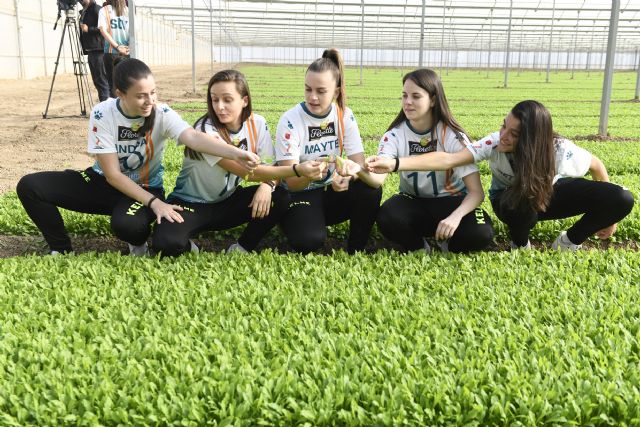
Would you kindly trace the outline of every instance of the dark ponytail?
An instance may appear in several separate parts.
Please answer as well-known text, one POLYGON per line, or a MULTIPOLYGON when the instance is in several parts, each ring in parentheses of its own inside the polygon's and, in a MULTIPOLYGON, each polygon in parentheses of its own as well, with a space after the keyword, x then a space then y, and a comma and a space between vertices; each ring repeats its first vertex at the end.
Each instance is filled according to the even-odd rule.
MULTIPOLYGON (((113 80, 114 88, 125 94, 131 86, 137 81, 146 78, 152 74, 150 68, 143 62, 134 58, 128 58, 119 62, 114 69, 113 80)), ((143 126, 138 130, 139 134, 144 134, 148 131, 151 131, 154 125, 156 114, 156 108, 154 106, 149 116, 145 118, 143 126)))
POLYGON ((307 69, 307 72, 311 71, 316 72, 323 72, 329 70, 332 72, 339 91, 336 101, 339 107, 344 111, 346 104, 346 88, 344 76, 344 68, 342 56, 337 49, 332 48, 324 50, 322 57, 317 59, 311 63, 307 69))

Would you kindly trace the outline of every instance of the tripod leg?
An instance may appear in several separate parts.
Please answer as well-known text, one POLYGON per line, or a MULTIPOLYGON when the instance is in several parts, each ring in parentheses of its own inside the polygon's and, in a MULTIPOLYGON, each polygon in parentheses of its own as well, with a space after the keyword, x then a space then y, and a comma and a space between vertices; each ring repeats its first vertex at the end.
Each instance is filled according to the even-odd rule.
POLYGON ((46 119, 51 99, 52 92, 59 63, 60 59, 60 55, 62 50, 64 39, 66 28, 66 24, 63 28, 60 42, 56 60, 53 74, 52 81, 48 97, 48 99, 45 111, 42 116, 46 119))
POLYGON ((79 88, 79 95, 81 99, 81 113, 84 117, 86 114, 86 105, 89 104, 90 109, 93 105, 93 101, 90 87, 88 81, 87 75, 88 75, 86 64, 84 61, 84 57, 80 41, 80 34, 77 26, 74 21, 72 26, 74 34, 71 41, 73 51, 75 45, 74 57, 77 62, 78 73, 76 75, 77 84, 79 88))

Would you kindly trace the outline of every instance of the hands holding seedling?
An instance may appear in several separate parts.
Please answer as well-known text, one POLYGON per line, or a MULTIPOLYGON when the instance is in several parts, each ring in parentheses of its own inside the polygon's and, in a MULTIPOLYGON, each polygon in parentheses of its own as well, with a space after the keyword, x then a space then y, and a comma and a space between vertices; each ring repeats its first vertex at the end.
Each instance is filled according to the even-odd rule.
POLYGON ((378 174, 389 173, 393 172, 395 165, 396 160, 393 158, 378 156, 369 156, 365 161, 365 167, 369 172, 378 174))
POLYGON ((328 166, 326 162, 317 160, 309 160, 296 165, 297 172, 301 175, 313 181, 320 180, 324 178, 326 171, 328 166))
POLYGON ((252 152, 239 149, 237 151, 235 160, 244 168, 245 168, 248 174, 252 173, 258 166, 261 162, 260 157, 256 154, 252 152))

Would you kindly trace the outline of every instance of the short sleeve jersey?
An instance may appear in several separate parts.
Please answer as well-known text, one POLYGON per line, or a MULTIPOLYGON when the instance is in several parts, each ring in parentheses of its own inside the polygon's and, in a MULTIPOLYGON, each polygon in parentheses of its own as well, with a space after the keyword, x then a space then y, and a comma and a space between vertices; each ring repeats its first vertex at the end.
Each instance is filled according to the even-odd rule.
MULTIPOLYGON (((231 196, 242 181, 242 177, 236 176, 217 164, 222 158, 202 153, 202 160, 184 157, 182 168, 177 179, 175 188, 168 198, 175 198, 193 203, 215 203, 223 200, 231 196)), ((257 153, 265 163, 273 164, 274 149, 266 120, 262 116, 254 114, 252 119, 246 120, 239 131, 230 133, 231 140, 236 147, 257 153)), ((205 123, 205 132, 211 134, 218 133, 208 117, 205 123)), ((201 121, 195 124, 196 129, 201 129, 201 121)))
MULTIPOLYGON (((111 5, 108 5, 100 9, 98 19, 98 27, 103 27, 107 33, 108 31, 116 42, 121 45, 129 45, 129 31, 128 33, 129 19, 128 14, 117 17, 115 11, 111 5)), ((104 52, 107 53, 118 53, 110 44, 109 41, 105 39, 104 52)))
MULTIPOLYGON (((391 158, 412 156, 432 152, 444 152, 453 153, 462 150, 469 141, 465 134, 459 133, 439 122, 434 130, 430 130, 425 133, 420 133, 413 129, 407 120, 383 135, 378 148, 378 155, 391 158)), ((472 173, 478 172, 477 166, 474 164, 457 167, 444 171, 400 171, 400 192, 417 197, 426 198, 466 195, 466 188, 462 179, 472 173)))
MULTIPOLYGON (((117 153, 121 172, 141 186, 151 188, 162 188, 164 169, 162 162, 166 139, 177 139, 184 130, 190 127, 179 115, 165 104, 157 104, 155 122, 151 132, 141 133, 140 129, 144 123, 144 117, 132 117, 125 115, 120 106, 120 98, 110 98, 94 106, 90 116, 88 134, 88 153, 95 154, 117 153)), ((103 174, 97 161, 92 168, 97 172, 103 174)))
MULTIPOLYGON (((505 189, 512 185, 514 180, 514 174, 512 166, 513 154, 499 152, 497 148, 500 138, 500 132, 497 131, 467 146, 473 156, 476 163, 483 160, 489 160, 492 176, 492 180, 489 192, 491 198, 498 192, 505 189)), ((591 162, 592 155, 586 150, 576 145, 571 141, 558 136, 554 141, 555 153, 555 170, 554 183, 559 179, 565 177, 582 177, 588 172, 591 162)))
MULTIPOLYGON (((281 117, 277 126, 275 147, 276 161, 292 160, 296 163, 331 155, 340 156, 342 154, 338 135, 343 135, 343 149, 347 156, 364 152, 363 146, 356 120, 351 109, 345 108, 342 119, 339 117, 337 104, 333 103, 330 111, 324 116, 320 116, 310 113, 303 102, 289 110, 281 117)), ((334 163, 330 165, 324 180, 312 181, 305 190, 310 190, 324 187, 330 184, 335 167, 334 163)), ((283 179, 281 184, 287 186, 283 179)))

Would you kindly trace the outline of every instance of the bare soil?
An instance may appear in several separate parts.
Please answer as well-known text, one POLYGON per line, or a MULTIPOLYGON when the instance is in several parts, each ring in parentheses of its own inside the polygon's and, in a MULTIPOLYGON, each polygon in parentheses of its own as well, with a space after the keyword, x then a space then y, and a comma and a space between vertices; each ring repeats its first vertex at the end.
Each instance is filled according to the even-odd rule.
MULTIPOLYGON (((47 119, 43 118, 52 81, 51 76, 26 80, 0 80, 0 97, 5 101, 0 104, 0 194, 14 189, 20 177, 31 172, 72 168, 85 168, 93 163, 86 153, 86 142, 89 106, 86 117, 80 116, 80 105, 75 77, 71 74, 57 74, 54 84, 47 119)), ((209 64, 196 67, 196 88, 200 91, 192 94, 191 73, 191 66, 166 66, 153 68, 158 88, 159 98, 162 102, 200 101, 204 100, 206 84, 212 73, 209 64)), ((97 94, 89 77, 94 103, 98 102, 97 94)))

